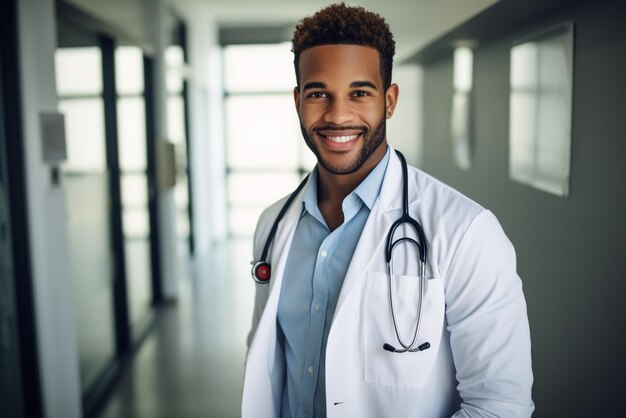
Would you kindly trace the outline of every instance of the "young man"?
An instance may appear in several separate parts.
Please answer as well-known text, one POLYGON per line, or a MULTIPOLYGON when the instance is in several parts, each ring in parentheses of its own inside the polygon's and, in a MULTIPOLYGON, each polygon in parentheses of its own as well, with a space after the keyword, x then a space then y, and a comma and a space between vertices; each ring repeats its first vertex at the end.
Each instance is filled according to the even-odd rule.
POLYGON ((385 121, 392 116, 398 98, 398 86, 391 83, 392 58, 396 47, 386 22, 376 14, 342 4, 329 6, 297 25, 293 40, 297 81, 294 97, 304 139, 319 161, 316 167, 289 204, 283 198, 261 215, 255 236, 254 254, 261 267, 245 376, 242 410, 243 417, 529 417, 533 411, 529 328, 521 283, 516 273, 514 250, 493 215, 471 200, 407 164, 386 144, 385 121), (391 244, 388 234, 405 209, 424 229, 404 224, 393 231, 391 244), (387 270, 390 248, 393 271, 387 270))

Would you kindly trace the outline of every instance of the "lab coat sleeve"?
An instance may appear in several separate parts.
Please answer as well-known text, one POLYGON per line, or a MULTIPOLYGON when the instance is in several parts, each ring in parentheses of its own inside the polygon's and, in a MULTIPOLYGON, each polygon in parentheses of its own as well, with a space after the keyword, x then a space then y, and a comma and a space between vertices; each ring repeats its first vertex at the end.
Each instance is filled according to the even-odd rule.
POLYGON ((516 272, 516 262, 514 249, 493 214, 484 210, 473 219, 460 241, 450 263, 446 277, 445 290, 447 323, 458 383, 458 391, 462 399, 461 408, 453 417, 491 417, 495 418, 514 417, 530 417, 535 407, 531 398, 532 377, 529 329, 525 302, 521 281, 516 272))
MULTIPOLYGON (((254 283, 255 289, 255 298, 253 311, 251 328, 247 338, 247 347, 249 349, 256 330, 269 295, 269 284, 258 284, 251 278, 251 282, 254 283)), ((258 221, 253 240, 253 259, 255 262, 260 260, 265 237, 269 234, 269 228, 266 220, 270 215, 271 208, 268 208, 263 212, 258 221)))

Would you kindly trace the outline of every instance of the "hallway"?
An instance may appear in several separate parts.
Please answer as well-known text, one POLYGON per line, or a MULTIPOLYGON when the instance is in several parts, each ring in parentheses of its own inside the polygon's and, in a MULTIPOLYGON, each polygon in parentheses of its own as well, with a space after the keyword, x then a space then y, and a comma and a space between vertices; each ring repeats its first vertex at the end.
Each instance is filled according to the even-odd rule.
POLYGON ((246 347, 245 342, 251 319, 254 288, 249 269, 251 256, 251 241, 247 239, 238 239, 219 244, 213 250, 210 258, 196 261, 195 273, 181 280, 178 302, 162 308, 155 326, 135 355, 133 362, 125 372, 108 403, 103 409, 101 418, 217 417, 224 418, 239 417, 244 363, 246 347))

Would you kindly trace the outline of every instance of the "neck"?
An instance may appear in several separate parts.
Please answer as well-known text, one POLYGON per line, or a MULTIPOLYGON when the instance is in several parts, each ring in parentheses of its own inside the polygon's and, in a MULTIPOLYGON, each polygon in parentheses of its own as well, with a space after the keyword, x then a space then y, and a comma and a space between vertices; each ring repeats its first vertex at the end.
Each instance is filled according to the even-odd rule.
POLYGON ((386 140, 369 158, 357 171, 349 174, 334 174, 327 170, 319 164, 317 165, 319 174, 317 185, 317 201, 319 207, 333 208, 341 213, 341 204, 345 198, 361 183, 383 158, 387 149, 386 140))
POLYGON ((321 167, 319 167, 318 188, 318 205, 328 201, 337 201, 342 202, 345 197, 352 192, 365 177, 361 178, 356 178, 348 176, 339 176, 328 172, 321 167))

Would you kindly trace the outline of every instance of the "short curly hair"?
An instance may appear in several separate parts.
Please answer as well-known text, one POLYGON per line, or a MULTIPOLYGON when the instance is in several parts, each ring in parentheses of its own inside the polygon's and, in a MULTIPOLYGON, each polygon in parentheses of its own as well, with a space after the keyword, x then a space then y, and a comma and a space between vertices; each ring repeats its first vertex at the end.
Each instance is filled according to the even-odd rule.
POLYGON ((311 17, 304 18, 297 24, 292 41, 292 52, 294 52, 294 63, 297 83, 300 84, 300 77, 299 62, 301 53, 310 48, 323 45, 336 44, 360 45, 374 48, 379 52, 380 72, 385 91, 390 85, 392 72, 393 58, 395 51, 395 42, 388 25, 382 17, 361 7, 350 7, 343 3, 331 5, 317 12, 311 17))

